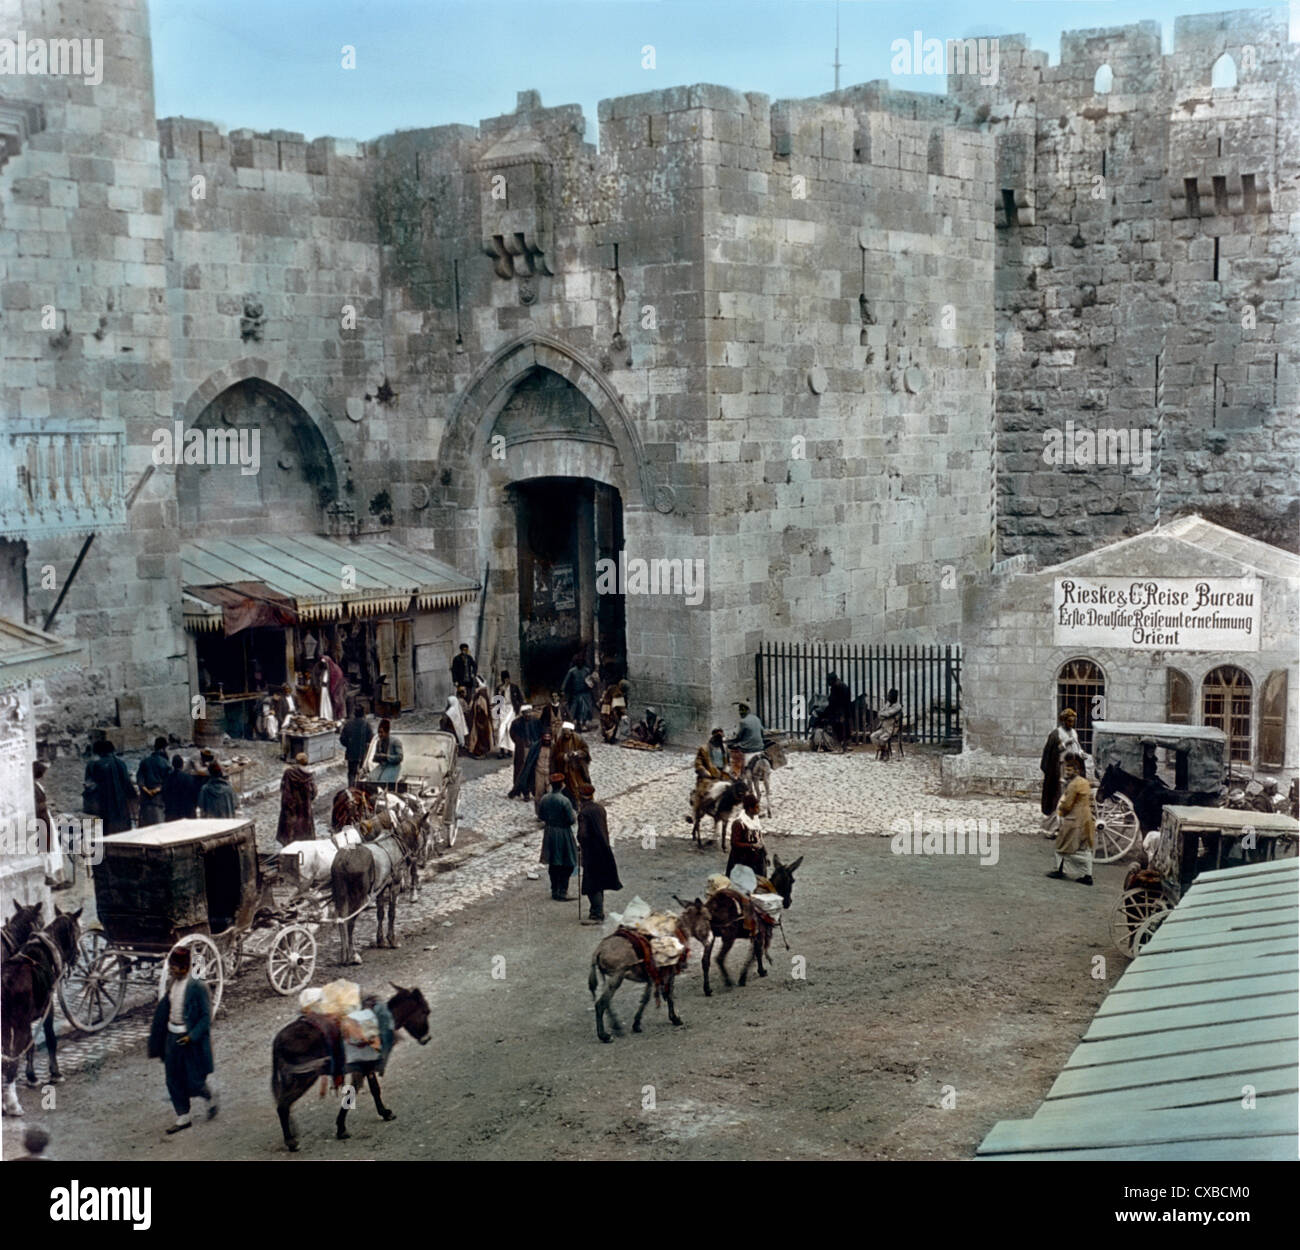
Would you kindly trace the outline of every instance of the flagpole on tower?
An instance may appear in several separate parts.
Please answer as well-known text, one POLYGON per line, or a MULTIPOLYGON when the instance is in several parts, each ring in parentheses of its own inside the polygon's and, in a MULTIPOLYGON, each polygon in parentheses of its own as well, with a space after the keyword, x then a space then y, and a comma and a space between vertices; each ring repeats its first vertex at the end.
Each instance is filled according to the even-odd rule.
POLYGON ((841 66, 839 50, 840 46, 839 11, 839 0, 836 0, 836 7, 835 11, 836 21, 835 57, 833 64, 834 72, 834 89, 837 93, 840 88, 840 72, 841 66))

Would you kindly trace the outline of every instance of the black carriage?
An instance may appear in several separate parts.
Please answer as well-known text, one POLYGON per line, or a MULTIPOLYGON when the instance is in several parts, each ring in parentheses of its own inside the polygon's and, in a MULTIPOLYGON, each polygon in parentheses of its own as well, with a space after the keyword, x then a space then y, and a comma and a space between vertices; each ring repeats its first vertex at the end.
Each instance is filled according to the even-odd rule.
POLYGON ((1100 863, 1115 862, 1131 852, 1141 836, 1140 821, 1131 799, 1119 792, 1100 802, 1096 798, 1097 790, 1108 768, 1115 764, 1125 773, 1144 782, 1156 781, 1180 793, 1197 792, 1219 796, 1226 778, 1226 737, 1221 730, 1204 726, 1103 720, 1093 722, 1094 808, 1097 829, 1094 859, 1100 863))
POLYGON ((309 984, 316 960, 315 924, 278 912, 257 853, 254 823, 244 818, 176 820, 104 838, 103 857, 93 873, 98 924, 86 930, 78 963, 66 971, 58 990, 62 1010, 74 1027, 94 1033, 115 1019, 132 989, 154 993, 162 987, 169 952, 178 945, 190 948, 193 974, 208 983, 214 1015, 219 1007, 226 979, 236 974, 243 954, 266 955, 268 979, 277 993, 290 994, 309 984))

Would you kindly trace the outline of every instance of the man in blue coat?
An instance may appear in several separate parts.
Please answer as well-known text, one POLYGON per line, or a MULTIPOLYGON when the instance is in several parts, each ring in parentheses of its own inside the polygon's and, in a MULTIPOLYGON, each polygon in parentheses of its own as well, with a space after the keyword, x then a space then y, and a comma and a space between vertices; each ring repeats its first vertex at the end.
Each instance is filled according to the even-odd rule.
POLYGON ((170 1135, 191 1127, 190 1106, 192 1097, 201 1097, 208 1101, 208 1120, 216 1116, 219 1107, 209 1079, 214 1069, 210 1038, 211 1015, 208 989, 202 981, 191 976, 191 953, 187 947, 178 947, 169 955, 167 987, 155 1009, 148 1046, 148 1057, 163 1059, 167 1087, 176 1115, 176 1123, 165 1131, 170 1135))

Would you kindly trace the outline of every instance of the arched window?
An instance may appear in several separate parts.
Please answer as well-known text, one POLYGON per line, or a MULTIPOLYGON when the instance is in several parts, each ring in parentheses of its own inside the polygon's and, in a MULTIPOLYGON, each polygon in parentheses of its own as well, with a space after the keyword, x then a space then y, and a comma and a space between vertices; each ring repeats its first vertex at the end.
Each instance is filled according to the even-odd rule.
POLYGON ((1258 746, 1257 754, 1259 766, 1269 768, 1283 768, 1285 759, 1286 714, 1288 674, 1286 670, 1277 670, 1269 674, 1262 687, 1260 696, 1258 746))
POLYGON ((1176 669, 1171 668, 1166 670, 1166 722, 1173 724, 1190 724, 1192 716, 1193 686, 1189 676, 1176 669))
POLYGON ((1202 688, 1202 724, 1222 730, 1228 738, 1228 762, 1250 762, 1250 734, 1252 703, 1252 684, 1249 675, 1235 666, 1225 665, 1213 670, 1205 677, 1202 688))
POLYGON ((1211 75, 1211 85, 1213 89, 1231 88, 1237 85, 1237 70, 1235 62, 1231 55, 1225 52, 1214 62, 1211 75))
POLYGON ((1094 77, 1093 92, 1098 95, 1111 93, 1113 83, 1113 71, 1107 62, 1098 68, 1094 77))
POLYGON ((1056 705, 1057 717, 1068 708, 1073 709, 1076 715, 1076 728, 1080 743, 1086 753, 1092 754, 1092 726, 1094 706, 1098 713, 1097 719, 1104 719, 1103 707, 1105 686, 1104 675, 1098 665, 1088 659, 1075 659, 1066 663, 1058 673, 1056 705))

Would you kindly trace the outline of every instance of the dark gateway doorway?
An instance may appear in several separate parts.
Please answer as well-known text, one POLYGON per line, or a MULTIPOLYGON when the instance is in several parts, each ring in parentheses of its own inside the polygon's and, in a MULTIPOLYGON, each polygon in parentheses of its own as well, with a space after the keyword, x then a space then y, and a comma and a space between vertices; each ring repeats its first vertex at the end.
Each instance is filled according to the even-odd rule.
POLYGON ((626 632, 623 594, 596 594, 597 561, 612 560, 616 568, 623 542, 622 502, 616 488, 585 478, 541 478, 514 485, 518 547, 521 680, 527 695, 535 701, 551 690, 558 690, 573 657, 581 650, 589 663, 599 663, 602 682, 620 678, 626 673, 626 632))

